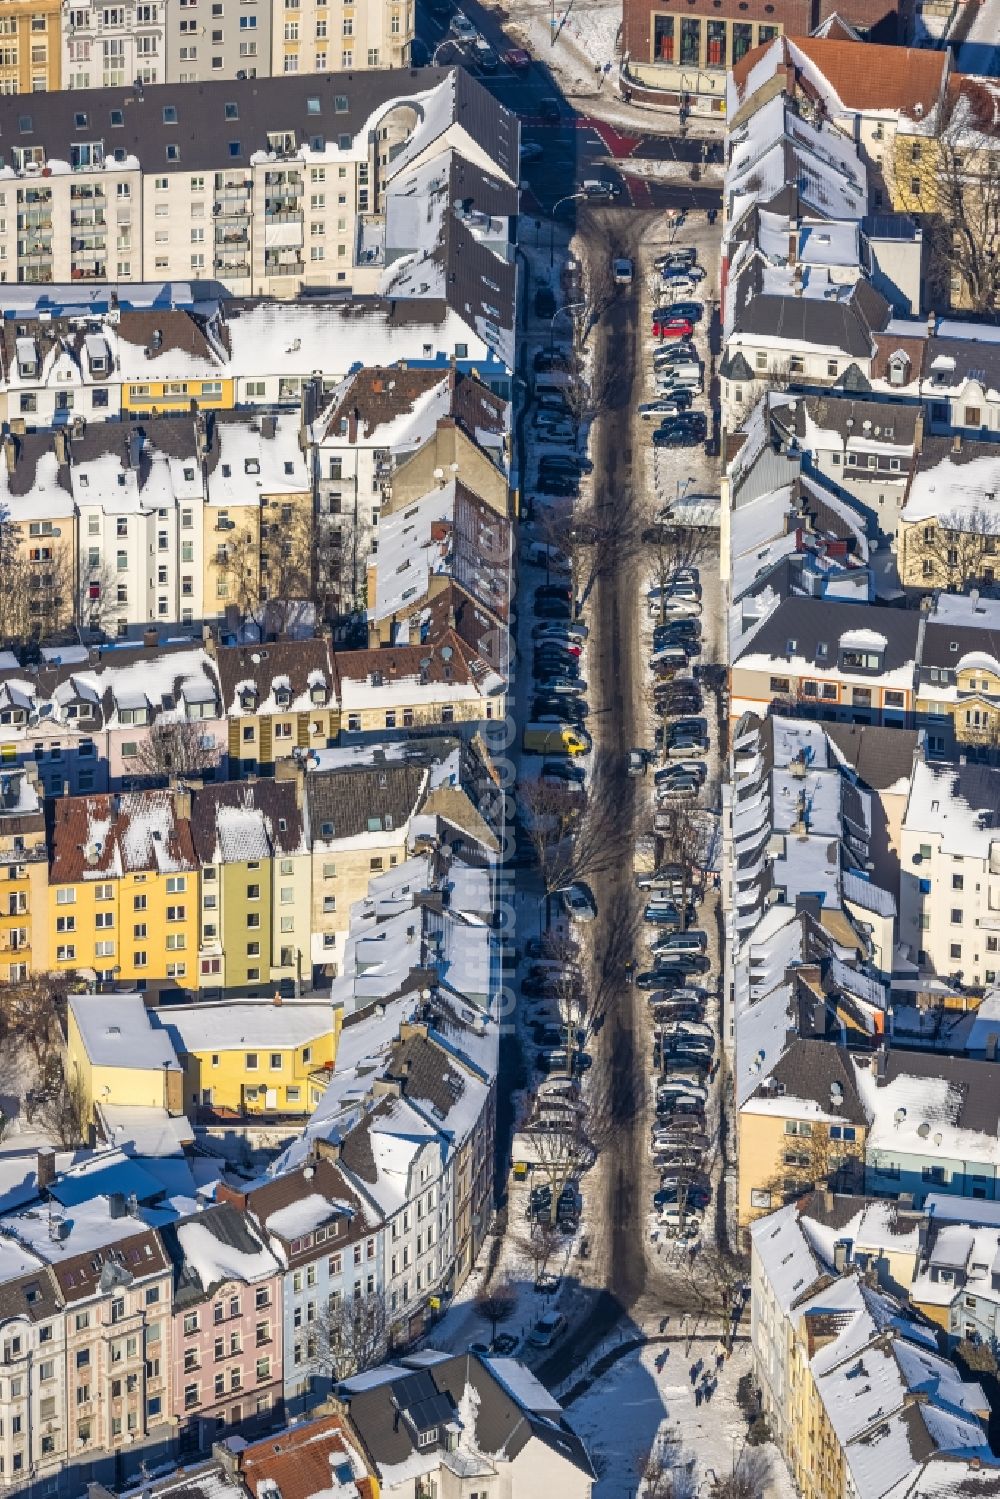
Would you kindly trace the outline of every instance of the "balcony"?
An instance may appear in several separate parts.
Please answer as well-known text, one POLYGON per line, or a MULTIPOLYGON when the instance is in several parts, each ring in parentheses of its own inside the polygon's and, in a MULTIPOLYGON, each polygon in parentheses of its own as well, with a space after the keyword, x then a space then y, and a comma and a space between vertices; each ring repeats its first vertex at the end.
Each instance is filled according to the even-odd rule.
POLYGON ((97 227, 106 228, 107 221, 103 209, 94 208, 87 210, 71 210, 71 229, 92 229, 97 227))
POLYGON ((248 247, 249 241, 249 227, 222 228, 218 226, 216 230, 215 242, 217 246, 228 246, 233 245, 237 246, 248 247))
POLYGON ((302 275, 304 271, 304 262, 301 258, 283 259, 268 256, 265 260, 265 273, 274 276, 285 276, 302 275))
MULTIPOLYGON (((104 189, 99 185, 71 184, 71 203, 84 201, 91 202, 97 200, 103 201, 105 197, 104 189)), ((42 201, 51 201, 51 190, 47 190, 47 198, 42 201)))
POLYGON ((19 201, 27 205, 52 205, 52 188, 34 188, 24 190, 19 196, 19 201))
POLYGON ((33 235, 40 233, 52 233, 52 221, 51 214, 43 209, 19 214, 17 218, 17 226, 18 232, 33 235))
POLYGON ((71 275, 72 280, 93 280, 98 281, 106 279, 106 272, 105 263, 101 261, 91 265, 78 265, 74 262, 72 266, 71 275))

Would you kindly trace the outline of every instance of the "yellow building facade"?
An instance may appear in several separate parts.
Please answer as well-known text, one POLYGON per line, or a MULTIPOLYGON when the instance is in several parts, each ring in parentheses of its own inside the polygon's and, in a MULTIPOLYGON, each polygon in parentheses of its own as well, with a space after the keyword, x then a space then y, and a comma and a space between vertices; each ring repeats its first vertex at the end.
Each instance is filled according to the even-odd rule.
POLYGON ((174 1006, 154 1012, 154 1020, 170 1038, 184 1071, 184 1106, 187 1111, 199 1109, 235 1116, 303 1115, 312 1112, 335 1061, 339 1022, 330 1004, 264 999, 174 1006))
POLYGON ((57 0, 6 0, 0 11, 0 94, 24 94, 59 90, 61 86, 61 6, 57 0))
POLYGON ((96 1105, 164 1109, 173 1116, 182 1113, 182 1073, 167 1033, 153 1025, 140 993, 107 995, 90 993, 72 995, 68 1001, 66 1050, 67 1076, 80 1081, 90 1118, 96 1105))
POLYGON ((123 410, 138 415, 157 415, 184 414, 190 410, 192 402, 196 402, 199 408, 207 410, 232 410, 235 405, 235 381, 230 378, 129 382, 122 385, 121 397, 123 410))

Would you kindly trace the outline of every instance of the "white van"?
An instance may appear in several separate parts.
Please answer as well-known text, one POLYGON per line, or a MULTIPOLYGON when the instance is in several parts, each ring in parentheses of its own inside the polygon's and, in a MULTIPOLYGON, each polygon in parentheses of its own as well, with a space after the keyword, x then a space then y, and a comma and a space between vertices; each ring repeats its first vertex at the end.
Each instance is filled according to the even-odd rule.
POLYGON ((690 363, 671 364, 668 369, 656 372, 655 378, 657 388, 660 392, 672 388, 683 388, 691 390, 700 390, 703 383, 703 370, 701 366, 690 363))

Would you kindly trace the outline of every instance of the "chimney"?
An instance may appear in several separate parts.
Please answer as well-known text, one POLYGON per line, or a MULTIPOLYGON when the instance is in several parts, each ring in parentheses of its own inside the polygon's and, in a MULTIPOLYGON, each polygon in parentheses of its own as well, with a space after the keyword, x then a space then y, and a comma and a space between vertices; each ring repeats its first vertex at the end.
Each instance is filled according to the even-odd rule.
POLYGON ((962 450, 962 438, 961 433, 957 433, 953 436, 952 449, 952 454, 959 454, 962 450))
POLYGON ((272 1000, 274 1007, 279 1007, 283 1004, 282 996, 279 990, 275 989, 272 1000))
POLYGON ((156 649, 159 643, 158 632, 157 628, 148 628, 143 630, 143 645, 144 649, 156 649))
POLYGON ((190 821, 192 810, 192 794, 190 789, 186 784, 179 782, 173 788, 172 793, 174 816, 177 821, 190 821))
POLYGON ((53 1149, 43 1149, 38 1151, 36 1164, 37 1186, 40 1193, 48 1188, 56 1178, 56 1155, 53 1149))
POLYGON ((834 1244, 834 1269, 838 1275, 843 1275, 847 1267, 848 1259, 848 1245, 846 1241, 840 1240, 834 1244))
POLYGON ((55 455, 60 466, 65 466, 68 462, 68 441, 66 431, 60 428, 54 432, 53 439, 55 455))
POLYGON ((17 447, 15 438, 9 434, 3 438, 4 448, 4 452, 8 473, 13 474, 15 469, 17 456, 17 447))
POLYGON ((797 263, 798 235, 797 228, 794 224, 790 224, 788 236, 788 262, 789 266, 795 266, 797 263))
POLYGON ((934 337, 936 330, 936 314, 932 309, 927 316, 927 331, 928 337, 934 337))

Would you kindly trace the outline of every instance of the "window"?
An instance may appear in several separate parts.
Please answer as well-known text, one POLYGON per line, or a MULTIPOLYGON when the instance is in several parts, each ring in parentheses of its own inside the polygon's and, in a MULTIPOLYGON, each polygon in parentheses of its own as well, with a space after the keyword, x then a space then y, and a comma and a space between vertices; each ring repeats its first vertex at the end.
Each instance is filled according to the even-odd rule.
POLYGON ((257 1071, 259 1063, 258 1054, 255 1052, 249 1052, 245 1054, 245 1069, 248 1071, 257 1071))
POLYGON ((954 925, 961 925, 963 920, 963 912, 961 908, 952 908, 950 912, 950 922, 954 925))

